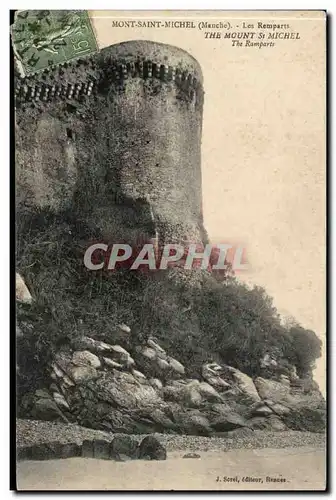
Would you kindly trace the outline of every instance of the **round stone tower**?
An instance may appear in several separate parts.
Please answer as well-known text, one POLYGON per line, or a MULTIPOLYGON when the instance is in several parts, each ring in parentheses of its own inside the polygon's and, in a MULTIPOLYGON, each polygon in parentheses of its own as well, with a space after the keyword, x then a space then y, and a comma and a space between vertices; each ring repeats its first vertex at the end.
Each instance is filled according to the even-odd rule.
POLYGON ((101 238, 112 243, 122 241, 133 242, 139 238, 157 237, 161 243, 186 242, 201 243, 207 239, 203 228, 201 173, 201 145, 203 94, 201 69, 196 60, 186 52, 173 46, 147 41, 130 41, 105 48, 89 59, 77 60, 26 79, 18 79, 16 83, 17 108, 16 112, 17 186, 18 214, 45 211, 60 215, 65 214, 85 229, 86 237, 101 238))

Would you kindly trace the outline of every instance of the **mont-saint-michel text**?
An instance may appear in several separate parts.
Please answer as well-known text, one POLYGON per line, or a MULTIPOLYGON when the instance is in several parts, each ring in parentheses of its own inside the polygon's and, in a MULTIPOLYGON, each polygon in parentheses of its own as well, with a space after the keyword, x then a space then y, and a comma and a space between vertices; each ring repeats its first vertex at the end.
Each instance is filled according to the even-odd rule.
MULTIPOLYGON (((209 29, 232 29, 234 26, 228 21, 211 22, 205 21, 181 20, 161 20, 157 19, 145 20, 130 19, 128 20, 112 20, 112 28, 163 28, 186 29, 196 29, 200 30, 209 29)), ((258 28, 256 29, 287 30, 291 27, 289 24, 267 23, 259 21, 253 24, 244 22, 234 27, 238 28, 239 26, 244 29, 247 28, 251 29, 258 28)))
POLYGON ((258 21, 250 22, 244 21, 232 23, 234 21, 224 20, 215 22, 188 20, 161 20, 157 19, 147 20, 112 20, 112 28, 131 28, 170 29, 196 30, 202 32, 204 38, 208 40, 221 39, 224 41, 230 41, 232 47, 248 47, 257 48, 274 47, 277 41, 290 41, 300 40, 300 33, 292 30, 290 24, 286 23, 282 23, 258 21))

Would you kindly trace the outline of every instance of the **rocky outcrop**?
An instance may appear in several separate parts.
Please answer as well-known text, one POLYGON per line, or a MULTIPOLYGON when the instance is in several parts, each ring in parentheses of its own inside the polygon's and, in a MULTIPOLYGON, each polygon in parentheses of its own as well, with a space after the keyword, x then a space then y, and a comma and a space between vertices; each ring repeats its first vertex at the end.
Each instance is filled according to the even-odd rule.
POLYGON ((228 379, 231 380, 232 384, 242 395, 246 396, 246 398, 252 402, 260 401, 260 396, 257 390, 251 377, 232 367, 228 366, 224 366, 224 370, 228 379))
POLYGON ((167 456, 166 450, 162 444, 153 436, 146 436, 142 441, 139 446, 139 455, 138 455, 140 459, 155 460, 165 460, 167 456))
POLYGON ((282 381, 269 380, 258 377, 255 381, 255 385, 260 395, 264 400, 266 406, 276 415, 282 420, 285 425, 294 430, 303 430, 315 432, 321 432, 325 429, 326 419, 326 404, 315 382, 310 379, 301 379, 296 378, 292 384, 282 381))
MULTIPOLYGON (((108 343, 92 337, 84 337, 56 354, 50 368, 50 383, 45 387, 25 396, 26 415, 32 418, 77 423, 83 426, 115 433, 134 434, 146 434, 155 432, 178 433, 205 436, 220 435, 240 429, 282 431, 289 429, 322 432, 325 426, 325 402, 313 382, 295 379, 294 384, 281 380, 272 380, 259 377, 254 379, 232 367, 215 363, 205 363, 200 369, 200 378, 185 378, 185 367, 177 360, 173 358, 150 336, 147 341, 132 346, 130 340, 131 331, 123 325, 123 332, 118 338, 119 344, 108 343)), ((120 442, 119 456, 125 455, 120 442)), ((87 450, 88 456, 93 453, 87 450)))

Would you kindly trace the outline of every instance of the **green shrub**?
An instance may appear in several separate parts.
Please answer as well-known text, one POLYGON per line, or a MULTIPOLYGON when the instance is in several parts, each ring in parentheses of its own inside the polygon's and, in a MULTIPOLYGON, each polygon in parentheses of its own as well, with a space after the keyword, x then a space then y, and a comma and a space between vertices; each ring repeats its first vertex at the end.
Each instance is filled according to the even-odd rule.
POLYGON ((283 325, 272 300, 262 287, 250 287, 229 275, 219 280, 207 272, 197 269, 189 271, 177 268, 145 274, 141 272, 122 270, 112 272, 87 270, 83 263, 83 250, 78 242, 83 238, 87 242, 86 229, 64 216, 61 220, 49 214, 42 214, 31 221, 20 216, 17 263, 35 299, 33 306, 18 309, 18 319, 25 334, 22 347, 18 349, 24 373, 34 371, 34 380, 42 380, 46 373, 49 360, 60 345, 71 343, 83 334, 113 342, 114 326, 122 321, 131 327, 135 342, 151 335, 157 338, 162 346, 185 365, 189 376, 199 376, 202 362, 213 360, 234 366, 252 376, 261 375, 260 360, 268 353, 278 360, 278 373, 289 373, 291 366, 295 366, 301 376, 311 373, 315 360, 321 353, 321 343, 313 331, 303 329, 298 325, 283 325))

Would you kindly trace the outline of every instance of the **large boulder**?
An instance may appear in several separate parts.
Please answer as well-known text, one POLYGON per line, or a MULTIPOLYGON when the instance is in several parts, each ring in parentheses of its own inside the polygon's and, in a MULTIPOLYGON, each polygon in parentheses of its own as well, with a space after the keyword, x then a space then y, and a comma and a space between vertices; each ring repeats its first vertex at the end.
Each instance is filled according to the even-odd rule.
POLYGON ((76 383, 79 383, 96 379, 98 377, 98 373, 96 369, 92 366, 74 366, 70 368, 70 376, 72 380, 76 383))
POLYGON ((88 365, 93 367, 94 368, 100 368, 101 364, 99 357, 87 350, 83 350, 85 351, 75 351, 72 356, 72 360, 73 364, 80 366, 83 365, 88 365))
POLYGON ((167 361, 168 361, 172 374, 177 377, 182 376, 185 374, 185 369, 183 365, 178 361, 175 359, 169 356, 167 361))
POLYGON ((153 427, 159 432, 170 431, 177 431, 178 427, 176 423, 172 421, 172 420, 167 414, 169 410, 168 406, 163 406, 162 409, 158 408, 151 410, 149 416, 150 420, 154 423, 153 427))
MULTIPOLYGON (((132 369, 132 374, 136 379, 139 382, 144 384, 148 384, 149 382, 144 374, 138 370, 132 369)), ((150 385, 152 385, 151 383, 150 385)))
POLYGON ((79 383, 96 379, 99 375, 97 369, 93 366, 98 364, 99 359, 96 357, 92 359, 90 351, 79 351, 72 354, 70 352, 58 352, 52 365, 52 378, 55 380, 62 380, 63 385, 72 386, 79 383))
POLYGON ((259 395, 263 399, 270 399, 274 401, 279 403, 285 401, 290 401, 290 387, 286 384, 273 380, 266 379, 259 377, 255 379, 254 383, 259 395))
POLYGON ((57 442, 51 442, 47 443, 38 443, 31 446, 21 447, 17 449, 17 460, 48 460, 63 459, 68 458, 77 457, 81 456, 81 445, 74 443, 70 443, 64 444, 57 442))
POLYGON ((142 356, 143 357, 149 360, 153 360, 157 358, 158 354, 157 354, 156 350, 150 347, 142 347, 139 352, 142 356))
POLYGON ((227 365, 223 365, 222 369, 223 373, 222 377, 226 382, 230 384, 234 393, 238 395, 240 394, 244 396, 247 401, 254 402, 260 401, 260 397, 253 381, 251 377, 237 369, 227 365))
POLYGON ((219 377, 207 377, 205 380, 219 392, 223 392, 228 390, 231 387, 229 383, 224 380, 223 378, 219 377))
POLYGON ((239 415, 233 412, 229 412, 225 413, 223 412, 218 415, 215 419, 211 421, 211 427, 214 431, 218 431, 222 432, 229 431, 242 427, 248 427, 246 420, 239 415))
POLYGON ((278 415, 287 427, 294 430, 317 432, 321 432, 325 429, 326 423, 326 411, 325 402, 319 390, 316 390, 316 386, 312 382, 309 386, 304 381, 300 384, 297 382, 294 388, 286 383, 265 379, 260 377, 255 380, 255 384, 261 397, 265 400, 265 402, 272 412, 278 415), (308 391, 311 386, 312 390, 308 391))
POLYGON ((269 422, 272 430, 277 431, 283 431, 287 430, 287 426, 283 420, 276 415, 270 415, 268 419, 269 422))
POLYGON ((133 409, 150 407, 154 407, 162 403, 162 400, 159 395, 149 383, 145 384, 141 383, 130 373, 124 372, 120 372, 116 370, 112 370, 111 372, 104 372, 98 380, 90 384, 90 388, 95 392, 97 399, 106 401, 114 407, 118 407, 132 410, 133 409))
POLYGON ((200 393, 204 400, 208 401, 209 402, 217 402, 222 400, 221 396, 220 395, 209 383, 205 382, 200 382, 197 388, 198 392, 200 393))
POLYGON ((273 412, 270 406, 267 405, 262 401, 252 404, 250 408, 250 414, 253 416, 268 416, 272 414, 273 414, 273 412))
POLYGON ((202 402, 202 397, 198 390, 197 386, 193 383, 187 384, 175 384, 171 383, 171 385, 168 385, 163 388, 163 398, 167 401, 177 402, 187 407, 198 407, 202 402))
POLYGON ((264 400, 265 405, 266 405, 271 409, 273 413, 281 417, 290 413, 290 408, 280 403, 275 403, 274 401, 270 400, 266 399, 268 400, 264 400))
POLYGON ((286 425, 278 416, 273 415, 266 417, 260 416, 256 416, 248 420, 248 423, 251 429, 256 430, 280 431, 288 430, 286 425))
MULTIPOLYGON (((122 367, 129 368, 133 366, 135 362, 128 351, 120 345, 116 344, 112 345, 102 341, 91 338, 92 337, 83 336, 81 339, 74 341, 74 345, 81 353, 86 352, 84 353, 90 352, 92 356, 96 355, 96 357, 101 356, 105 358, 110 359, 122 367)), ((79 355, 75 353, 75 354, 78 365, 79 355)), ((107 361, 106 364, 110 364, 107 361)), ((94 363, 97 364, 97 361, 94 363)))
POLYGON ((142 459, 153 460, 166 460, 167 456, 166 450, 162 444, 158 440, 158 439, 153 436, 146 436, 142 441, 139 446, 138 458, 142 459))
POLYGON ((121 334, 124 335, 128 335, 132 332, 131 331, 130 327, 129 327, 123 323, 121 324, 116 325, 116 331, 121 334))
POLYGON ((35 392, 35 396, 31 398, 32 400, 30 413, 33 418, 43 420, 59 421, 63 422, 67 422, 69 421, 64 412, 64 408, 61 409, 57 403, 48 393, 44 391, 39 390, 35 392))
POLYGON ((205 402, 218 402, 222 401, 220 394, 209 384, 205 382, 201 382, 196 379, 191 379, 187 380, 181 380, 171 381, 170 385, 164 386, 163 391, 164 399, 168 401, 173 401, 178 402, 187 407, 198 407, 205 402))
POLYGON ((110 442, 105 440, 95 439, 93 442, 93 458, 102 459, 110 459, 110 442))
POLYGON ((178 416, 178 423, 181 431, 186 434, 195 435, 207 436, 211 435, 212 431, 208 419, 198 410, 194 410, 186 412, 181 412, 178 416))
POLYGON ((135 459, 139 458, 139 448, 138 443, 135 439, 130 436, 116 436, 111 443, 110 448, 110 457, 114 459, 119 461, 123 461, 131 459, 135 459))
POLYGON ((313 390, 307 390, 304 382, 301 386, 293 387, 288 385, 288 384, 273 380, 265 379, 259 377, 255 379, 255 385, 261 398, 265 400, 270 400, 276 403, 278 403, 291 408, 306 407, 320 407, 322 408, 326 405, 323 397, 319 390, 316 390, 314 385, 311 386, 313 390))
POLYGON ((102 357, 103 361, 105 367, 114 369, 123 370, 123 365, 112 360, 112 359, 106 357, 102 357))
POLYGON ((157 378, 151 378, 149 381, 153 388, 159 391, 163 389, 163 385, 161 381, 157 378))

